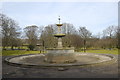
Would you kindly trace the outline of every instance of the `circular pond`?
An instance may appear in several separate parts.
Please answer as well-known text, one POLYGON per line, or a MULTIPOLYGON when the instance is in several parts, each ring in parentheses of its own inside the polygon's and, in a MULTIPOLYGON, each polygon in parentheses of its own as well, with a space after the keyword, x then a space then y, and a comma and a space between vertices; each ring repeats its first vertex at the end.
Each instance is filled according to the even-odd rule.
POLYGON ((76 61, 71 63, 67 62, 69 63, 65 62, 67 63, 49 63, 44 61, 45 55, 43 54, 35 54, 23 55, 11 57, 6 58, 5 60, 7 63, 21 66, 30 66, 35 67, 33 66, 44 67, 57 67, 72 66, 82 66, 95 64, 99 63, 106 62, 113 60, 115 60, 114 56, 99 54, 85 53, 75 53, 74 52, 76 61))

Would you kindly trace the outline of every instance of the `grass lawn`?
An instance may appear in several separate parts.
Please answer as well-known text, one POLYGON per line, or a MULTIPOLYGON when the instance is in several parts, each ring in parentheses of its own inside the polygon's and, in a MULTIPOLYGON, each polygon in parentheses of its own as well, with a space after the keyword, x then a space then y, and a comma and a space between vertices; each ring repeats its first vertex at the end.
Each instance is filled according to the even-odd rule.
MULTIPOLYGON (((33 54, 40 53, 40 51, 33 51, 19 50, 3 50, 2 52, 2 56, 6 56, 19 55, 29 54, 33 54)), ((101 53, 114 54, 118 54, 118 49, 113 49, 115 50, 88 50, 85 52, 92 53, 101 53)), ((82 52, 83 52, 83 51, 82 50, 82 52)))
POLYGON ((92 53, 101 53, 114 54, 118 54, 118 49, 114 49, 116 50, 88 50, 85 52, 92 53))
POLYGON ((19 55, 27 54, 31 54, 36 53, 34 54, 39 53, 41 52, 39 51, 32 51, 20 50, 3 50, 2 52, 2 56, 6 56, 19 55))

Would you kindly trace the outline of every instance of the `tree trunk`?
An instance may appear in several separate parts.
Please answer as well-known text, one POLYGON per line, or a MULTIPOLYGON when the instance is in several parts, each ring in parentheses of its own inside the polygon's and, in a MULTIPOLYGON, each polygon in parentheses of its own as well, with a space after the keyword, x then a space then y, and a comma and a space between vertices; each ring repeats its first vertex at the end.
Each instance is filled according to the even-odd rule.
POLYGON ((84 38, 84 52, 86 52, 86 40, 84 38))
POLYGON ((11 50, 13 50, 13 44, 11 47, 11 50))

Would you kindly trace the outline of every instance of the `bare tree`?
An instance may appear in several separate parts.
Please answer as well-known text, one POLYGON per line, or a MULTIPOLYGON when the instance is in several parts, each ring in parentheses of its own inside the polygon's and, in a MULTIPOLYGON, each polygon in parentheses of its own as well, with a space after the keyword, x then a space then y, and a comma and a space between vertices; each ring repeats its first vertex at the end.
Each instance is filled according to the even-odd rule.
POLYGON ((49 25, 47 26, 46 26, 42 32, 40 39, 41 42, 44 43, 45 48, 46 47, 52 48, 50 47, 54 47, 58 44, 57 43, 56 41, 58 41, 54 38, 53 34, 55 34, 54 25, 49 25))
POLYGON ((33 26, 28 26, 24 28, 25 33, 27 38, 27 41, 29 45, 30 50, 33 50, 35 47, 37 43, 38 35, 37 36, 38 32, 38 27, 35 25, 31 25, 33 26), (31 47, 31 48, 30 49, 30 47, 31 47))
POLYGON ((79 27, 79 34, 84 40, 84 52, 86 52, 86 48, 85 50, 86 46, 86 40, 91 37, 92 33, 88 30, 87 31, 86 27, 79 27))
POLYGON ((117 29, 116 28, 118 27, 114 26, 110 26, 104 30, 103 31, 104 37, 103 38, 107 39, 107 42, 106 42, 109 49, 111 50, 111 48, 115 46, 117 42, 116 36, 115 36, 117 33, 117 29))
POLYGON ((79 27, 79 33, 82 38, 86 39, 91 37, 92 33, 88 30, 87 31, 86 27, 79 27))
POLYGON ((44 29, 44 26, 39 26, 38 29, 38 38, 40 38, 42 33, 44 29))
POLYGON ((103 31, 103 35, 108 37, 111 38, 112 38, 113 35, 115 30, 115 26, 110 26, 104 30, 103 31))
MULTIPOLYGON (((70 23, 63 23, 63 26, 62 26, 62 33, 66 34, 66 36, 63 38, 63 46, 65 46, 65 47, 71 47, 71 46, 74 46, 76 48, 78 47, 75 41, 75 39, 78 39, 77 37, 78 34, 77 34, 77 31, 73 24, 70 24, 70 23), (74 37, 74 38, 73 38, 74 37)), ((80 43, 78 42, 78 43, 80 43)), ((80 39, 80 38, 79 38, 80 39)))
POLYGON ((117 48, 120 49, 120 26, 117 27, 117 33, 116 31, 117 36, 117 40, 118 40, 117 44, 117 48))
POLYGON ((0 14, 0 22, 1 20, 0 25, 2 29, 2 44, 4 49, 6 46, 11 46, 11 49, 14 49, 12 48, 16 45, 17 41, 18 37, 19 39, 20 33, 20 29, 17 23, 15 22, 17 21, 15 21, 3 14, 0 14))
POLYGON ((77 32, 73 24, 67 23, 63 23, 62 29, 62 33, 69 34, 76 34, 77 32))

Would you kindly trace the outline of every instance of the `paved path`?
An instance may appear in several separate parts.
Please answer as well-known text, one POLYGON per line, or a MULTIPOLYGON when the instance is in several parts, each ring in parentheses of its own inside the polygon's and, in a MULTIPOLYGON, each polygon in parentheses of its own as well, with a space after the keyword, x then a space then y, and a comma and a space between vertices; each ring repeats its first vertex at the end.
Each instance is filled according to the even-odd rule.
MULTIPOLYGON (((58 68, 26 68, 13 66, 9 65, 4 62, 4 58, 8 57, 6 56, 4 56, 3 59, 3 63, 2 67, 3 65, 2 69, 3 71, 2 75, 3 73, 2 77, 5 78, 118 78, 118 62, 115 62, 100 64, 88 66, 82 66, 72 67, 68 67, 67 70, 63 71, 59 71, 58 68)), ((115 55, 116 57, 117 59, 117 55, 115 55)))

